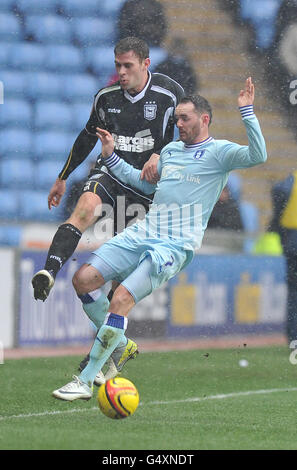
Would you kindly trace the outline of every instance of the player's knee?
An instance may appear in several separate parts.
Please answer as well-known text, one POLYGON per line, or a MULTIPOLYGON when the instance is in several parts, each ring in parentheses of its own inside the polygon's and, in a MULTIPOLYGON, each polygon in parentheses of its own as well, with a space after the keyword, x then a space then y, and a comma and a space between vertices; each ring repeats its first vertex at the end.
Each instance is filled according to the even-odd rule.
POLYGON ((85 284, 84 280, 82 276, 78 270, 74 275, 72 279, 72 283, 75 290, 78 295, 79 293, 79 295, 84 292, 83 288, 85 284))

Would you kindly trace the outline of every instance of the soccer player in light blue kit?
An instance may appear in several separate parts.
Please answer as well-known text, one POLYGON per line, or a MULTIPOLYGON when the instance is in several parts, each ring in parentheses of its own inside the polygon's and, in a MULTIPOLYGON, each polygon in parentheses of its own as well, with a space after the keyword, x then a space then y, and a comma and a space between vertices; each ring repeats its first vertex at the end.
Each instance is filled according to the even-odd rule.
MULTIPOLYGON (((160 179, 156 187, 141 178, 141 172, 122 160, 114 151, 114 141, 108 131, 97 128, 97 134, 102 143, 102 154, 109 169, 125 183, 132 185, 147 194, 155 193, 152 206, 144 219, 129 227, 96 250, 88 263, 83 265, 74 275, 73 284, 78 295, 83 303, 90 301, 88 294, 96 290, 110 280, 115 279, 120 283, 110 303, 109 310, 94 342, 90 355, 90 361, 79 377, 73 376, 74 380, 54 392, 54 396, 63 400, 88 399, 92 397, 93 383, 96 375, 108 359, 116 347, 124 340, 128 313, 134 305, 183 269, 192 259, 197 248, 201 246, 202 239, 212 210, 226 184, 230 170, 252 167, 265 162, 267 157, 265 142, 257 119, 253 111, 254 95, 254 86, 250 77, 238 97, 238 105, 248 138, 248 146, 243 146, 226 140, 217 140, 209 136, 209 127, 212 117, 210 104, 202 96, 184 97, 176 109, 175 115, 181 141, 171 143, 163 148, 158 165, 160 179)), ((92 308, 88 317, 96 323, 96 308, 92 308)))

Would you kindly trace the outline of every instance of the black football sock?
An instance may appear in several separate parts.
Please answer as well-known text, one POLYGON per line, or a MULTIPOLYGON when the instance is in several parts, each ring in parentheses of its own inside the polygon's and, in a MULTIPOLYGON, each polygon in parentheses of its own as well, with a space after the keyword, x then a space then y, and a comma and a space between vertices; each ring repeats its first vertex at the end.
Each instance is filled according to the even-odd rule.
POLYGON ((57 231, 54 237, 51 245, 49 249, 47 258, 44 269, 50 272, 54 278, 65 263, 71 256, 75 250, 81 238, 82 234, 76 227, 71 224, 66 223, 60 226, 57 231))

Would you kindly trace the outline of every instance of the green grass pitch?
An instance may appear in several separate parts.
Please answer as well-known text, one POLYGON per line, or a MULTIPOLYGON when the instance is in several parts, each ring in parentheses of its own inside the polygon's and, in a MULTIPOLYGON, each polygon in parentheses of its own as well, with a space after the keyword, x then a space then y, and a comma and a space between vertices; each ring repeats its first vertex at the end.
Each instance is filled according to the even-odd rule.
POLYGON ((52 398, 51 392, 71 380, 72 375, 77 373, 77 366, 81 358, 75 356, 13 360, 8 360, 0 367, 1 389, 0 412, 0 450, 71 450, 75 449, 104 450, 162 450, 277 449, 297 449, 296 428, 297 388, 297 365, 290 364, 289 357, 291 352, 288 347, 251 348, 238 347, 234 349, 223 349, 146 353, 140 354, 136 360, 129 362, 123 372, 123 376, 134 382, 140 393, 140 405, 133 416, 119 421, 112 420, 102 415, 96 404, 96 393, 90 401, 65 402, 52 398), (240 367, 238 361, 243 358, 249 361, 248 367, 240 367))

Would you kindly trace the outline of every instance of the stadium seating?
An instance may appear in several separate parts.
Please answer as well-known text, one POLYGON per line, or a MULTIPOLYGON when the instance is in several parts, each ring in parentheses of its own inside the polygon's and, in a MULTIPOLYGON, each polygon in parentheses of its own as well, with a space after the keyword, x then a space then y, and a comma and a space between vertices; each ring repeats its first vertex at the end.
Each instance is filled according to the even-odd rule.
POLYGON ((7 12, 11 11, 15 5, 15 0, 1 0, 0 5, 0 11, 7 12))
POLYGON ((55 130, 57 131, 51 130, 53 131, 36 131, 34 140, 32 148, 32 152, 36 160, 45 159, 54 159, 64 161, 69 153, 75 140, 77 136, 71 133, 55 130))
POLYGON ((1 187, 6 188, 18 189, 27 188, 31 188, 34 183, 34 165, 32 159, 3 159, 0 163, 0 183, 1 187))
POLYGON ((25 20, 25 32, 26 36, 31 38, 39 42, 46 43, 67 44, 71 43, 72 37, 72 31, 70 21, 63 17, 56 15, 33 15, 31 16, 27 16, 25 20))
POLYGON ((150 54, 151 66, 150 68, 152 72, 156 66, 164 60, 166 59, 167 55, 167 53, 163 48, 159 47, 150 47, 150 54))
POLYGON ((21 25, 19 20, 14 14, 10 13, 0 12, 0 41, 18 41, 22 39, 22 32, 21 25))
MULTIPOLYGON (((15 0, 13 3, 16 5, 18 10, 24 15, 43 14, 47 14, 56 13, 58 9, 59 1, 60 0, 15 0)), ((4 1, 7 2, 7 0, 4 1)))
POLYGON ((127 0, 116 0, 108 1, 110 0, 106 0, 103 2, 102 11, 102 15, 105 17, 112 18, 116 21, 120 10, 122 6, 125 2, 127 0))
POLYGON ((83 18, 75 19, 72 21, 73 35, 74 39, 79 45, 83 47, 96 46, 99 44, 109 43, 113 43, 115 39, 115 33, 114 22, 106 18, 92 18, 87 17, 83 18))
POLYGON ((32 126, 33 110, 32 105, 26 100, 9 99, 5 99, 3 107, 4 112, 0 112, 0 123, 1 127, 9 126, 13 126, 28 127, 32 126))
POLYGON ((42 189, 46 189, 50 190, 51 187, 57 178, 63 166, 63 163, 56 161, 41 161, 36 164, 35 172, 34 177, 35 175, 35 184, 36 188, 42 189))
POLYGON ((243 21, 251 23, 255 30, 255 45, 264 50, 270 47, 273 42, 275 34, 275 24, 278 12, 282 2, 282 0, 240 0, 240 16, 243 21))
MULTIPOLYGON (((4 85, 5 97, 6 99, 13 98, 18 98, 25 99, 27 90, 27 81, 28 73, 20 71, 20 72, 7 69, 1 69, 1 79, 4 85)), ((0 45, 0 52, 1 50, 1 43, 0 45)), ((0 54, 1 57, 1 51, 0 54)))
POLYGON ((100 0, 100 2, 97 0, 58 0, 59 6, 60 11, 65 15, 71 17, 82 17, 86 16, 93 17, 97 17, 101 15, 102 9, 102 3, 104 4, 106 0, 100 0))
POLYGON ((0 217, 4 219, 11 220, 17 220, 20 214, 19 211, 19 192, 14 189, 9 190, 5 189, 0 189, 0 198, 1 202, 0 207, 0 217))
POLYGON ((6 68, 8 64, 9 60, 10 52, 11 48, 11 44, 3 41, 4 42, 0 42, 0 67, 2 68, 6 68))
POLYGON ((44 64, 44 68, 50 71, 57 72, 71 73, 82 72, 84 71, 84 65, 83 56, 80 49, 68 44, 69 45, 52 45, 44 46, 44 49, 46 57, 46 63, 44 64))
POLYGON ((90 103, 89 108, 91 107, 92 99, 95 94, 100 88, 100 81, 96 79, 93 75, 85 73, 83 74, 65 75, 61 77, 63 84, 61 94, 62 98, 69 101, 72 103, 78 101, 86 103, 90 103))
POLYGON ((38 100, 45 99, 47 100, 52 99, 55 101, 61 99, 61 96, 64 83, 63 79, 63 75, 53 73, 43 71, 45 72, 28 73, 26 87, 26 94, 29 99, 34 100, 38 100))
MULTIPOLYGON (((0 0, 0 57, 1 79, 4 91, 4 104, 0 106, 0 185, 2 189, 3 202, 0 212, 0 218, 41 221, 61 220, 62 209, 49 213, 46 202, 45 187, 48 191, 65 161, 78 134, 84 127, 90 114, 94 96, 100 88, 106 86, 110 78, 114 73, 114 42, 116 38, 116 24, 119 11, 125 0, 0 0)), ((69 183, 83 179, 87 176, 91 164, 100 152, 101 146, 99 141, 91 154, 76 170, 69 178, 69 183)), ((152 50, 152 63, 156 63, 162 59, 162 50, 152 50)), ((18 230, 14 235, 0 235, 0 241, 18 240, 18 230)))
POLYGON ((4 156, 8 158, 9 157, 23 158, 27 157, 31 155, 33 139, 32 138, 32 131, 24 129, 20 127, 11 127, 0 130, 0 155, 3 159, 4 156))
POLYGON ((55 129, 62 130, 71 131, 73 127, 73 120, 71 108, 68 104, 62 102, 58 102, 38 101, 35 105, 35 114, 34 125, 35 129, 48 129, 46 130, 55 129))
POLYGON ((21 218, 26 221, 37 221, 52 222, 60 219, 59 211, 53 210, 49 211, 47 202, 48 198, 48 190, 30 190, 28 189, 21 192, 21 197, 19 203, 19 213, 21 218))
POLYGON ((90 47, 84 50, 85 63, 86 67, 89 67, 93 73, 99 76, 106 76, 110 75, 115 72, 114 59, 114 46, 102 46, 100 47, 90 47))
POLYGON ((79 102, 75 103, 71 106, 73 119, 73 129, 80 131, 84 128, 89 118, 91 110, 92 104, 91 102, 90 105, 86 104, 82 104, 79 102))
POLYGON ((11 44, 7 61, 7 64, 13 68, 22 70, 37 71, 42 70, 48 60, 45 49, 42 45, 30 43, 21 42, 11 44))
POLYGON ((19 225, 14 225, 8 224, 10 225, 4 225, 0 226, 0 245, 14 246, 18 246, 21 242, 22 236, 22 227, 19 225))

